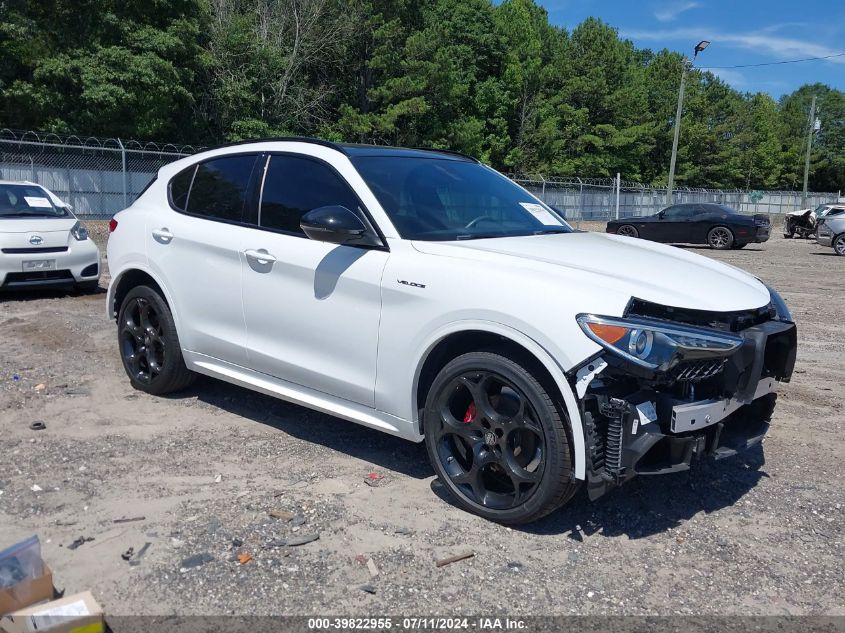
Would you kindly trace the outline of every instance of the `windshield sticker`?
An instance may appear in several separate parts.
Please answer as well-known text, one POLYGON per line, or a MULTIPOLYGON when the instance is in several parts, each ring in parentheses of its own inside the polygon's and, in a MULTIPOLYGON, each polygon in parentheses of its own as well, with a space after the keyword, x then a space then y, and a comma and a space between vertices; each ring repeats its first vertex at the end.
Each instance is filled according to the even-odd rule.
POLYGON ((29 207, 42 208, 52 208, 52 205, 49 200, 45 197, 33 197, 25 196, 24 199, 29 207))
POLYGON ((540 204, 523 202, 519 204, 529 212, 544 225, 549 226, 563 226, 563 223, 540 204))

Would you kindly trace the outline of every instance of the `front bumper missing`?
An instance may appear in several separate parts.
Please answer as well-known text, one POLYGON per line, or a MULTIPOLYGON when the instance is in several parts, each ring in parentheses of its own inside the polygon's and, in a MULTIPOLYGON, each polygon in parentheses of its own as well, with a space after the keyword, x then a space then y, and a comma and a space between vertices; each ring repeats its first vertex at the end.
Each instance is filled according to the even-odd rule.
POLYGON ((767 432, 776 400, 776 390, 780 382, 789 382, 794 366, 797 334, 794 324, 770 321, 741 332, 746 343, 726 363, 720 376, 699 383, 675 384, 626 375, 624 367, 607 357, 593 358, 572 378, 579 394, 587 438, 587 480, 589 497, 594 499, 637 475, 667 474, 689 469, 692 462, 704 457, 719 459, 732 456, 760 443, 767 432), (701 392, 717 390, 725 396, 695 399, 696 388, 701 392))

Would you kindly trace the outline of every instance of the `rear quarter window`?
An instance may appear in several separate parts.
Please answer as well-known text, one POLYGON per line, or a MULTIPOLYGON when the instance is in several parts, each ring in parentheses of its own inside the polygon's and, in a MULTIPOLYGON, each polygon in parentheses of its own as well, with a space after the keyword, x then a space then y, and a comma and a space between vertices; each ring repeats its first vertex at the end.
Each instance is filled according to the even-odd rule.
POLYGON ((216 158, 202 163, 197 166, 189 191, 185 212, 194 215, 231 222, 243 222, 252 172, 256 162, 257 155, 251 154, 216 158))
POLYGON ((170 202, 173 207, 180 211, 185 211, 191 184, 196 169, 196 165, 192 165, 175 176, 170 182, 169 190, 170 202))

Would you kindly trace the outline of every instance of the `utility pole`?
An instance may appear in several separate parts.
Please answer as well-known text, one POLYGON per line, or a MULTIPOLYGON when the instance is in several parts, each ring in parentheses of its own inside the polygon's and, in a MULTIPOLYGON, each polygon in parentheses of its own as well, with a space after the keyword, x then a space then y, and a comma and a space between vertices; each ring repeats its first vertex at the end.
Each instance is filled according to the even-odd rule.
POLYGON ((808 186, 808 181, 811 153, 814 132, 815 130, 815 121, 816 95, 813 95, 811 104, 808 127, 808 133, 807 148, 805 160, 802 200, 802 207, 805 207, 807 202, 808 186))
POLYGON ((676 114, 674 125, 674 133, 672 150, 668 180, 668 184, 666 198, 666 207, 670 206, 673 201, 673 192, 675 172, 679 139, 680 126, 683 109, 683 105, 686 74, 691 63, 685 56, 684 58, 676 114))
POLYGON ((673 200, 673 194, 675 171, 681 121, 683 110, 683 105, 686 76, 688 71, 692 66, 699 53, 706 49, 710 42, 702 39, 695 47, 693 60, 684 57, 675 121, 674 122, 674 132, 666 198, 666 206, 671 205, 673 200))

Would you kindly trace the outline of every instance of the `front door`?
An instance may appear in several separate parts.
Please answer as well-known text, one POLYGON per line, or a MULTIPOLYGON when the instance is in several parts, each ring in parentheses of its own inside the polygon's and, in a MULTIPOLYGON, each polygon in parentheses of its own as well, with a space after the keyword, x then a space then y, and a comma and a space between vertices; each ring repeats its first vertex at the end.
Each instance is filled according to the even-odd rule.
POLYGON ((249 367, 257 371, 366 406, 373 406, 381 299, 381 277, 389 255, 388 251, 331 244, 308 239, 299 227, 300 218, 311 209, 338 204, 363 215, 360 202, 347 184, 331 166, 314 158, 292 154, 273 154, 263 158, 263 186, 260 193, 258 216, 243 249, 243 302, 247 335, 246 344, 249 367))

